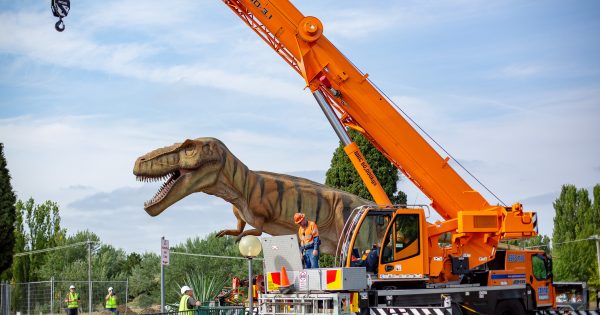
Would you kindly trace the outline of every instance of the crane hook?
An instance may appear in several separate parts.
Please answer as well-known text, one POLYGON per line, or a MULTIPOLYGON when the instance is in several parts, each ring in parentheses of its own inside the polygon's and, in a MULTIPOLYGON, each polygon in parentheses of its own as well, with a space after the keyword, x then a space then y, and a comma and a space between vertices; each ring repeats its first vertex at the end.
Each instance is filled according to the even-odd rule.
POLYGON ((70 8, 70 0, 52 0, 51 2, 51 6, 52 12, 54 16, 59 18, 59 20, 55 25, 55 29, 59 32, 60 32, 64 31, 65 27, 65 25, 63 21, 63 18, 67 16, 69 12, 70 8))
POLYGON ((64 31, 65 27, 65 25, 62 19, 63 18, 59 18, 59 21, 55 23, 55 27, 56 31, 60 32, 64 31))

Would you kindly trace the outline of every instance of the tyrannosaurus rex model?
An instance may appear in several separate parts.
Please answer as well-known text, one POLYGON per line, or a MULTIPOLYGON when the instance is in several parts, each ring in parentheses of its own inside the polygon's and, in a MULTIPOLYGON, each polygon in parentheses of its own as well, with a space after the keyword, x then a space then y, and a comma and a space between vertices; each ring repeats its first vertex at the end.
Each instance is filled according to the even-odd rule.
POLYGON ((305 212, 310 220, 315 220, 319 228, 323 252, 334 254, 344 223, 354 208, 371 202, 349 193, 302 178, 281 174, 251 170, 230 152, 220 140, 213 138, 198 138, 155 150, 140 157, 136 160, 133 172, 141 181, 167 179, 153 198, 145 203, 144 208, 151 216, 156 216, 174 203, 195 192, 202 192, 220 197, 233 204, 233 211, 237 221, 237 228, 219 231, 218 236, 229 235, 241 237, 245 235, 260 235, 264 232, 273 235, 295 234, 298 228, 293 222, 294 212, 305 212), (247 223, 255 228, 243 231, 247 223))

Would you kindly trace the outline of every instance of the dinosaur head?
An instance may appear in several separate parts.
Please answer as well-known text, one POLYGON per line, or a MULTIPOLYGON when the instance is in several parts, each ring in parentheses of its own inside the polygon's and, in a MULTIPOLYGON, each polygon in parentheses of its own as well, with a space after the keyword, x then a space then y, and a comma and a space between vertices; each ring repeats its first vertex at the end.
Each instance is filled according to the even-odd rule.
POLYGON ((173 145, 155 150, 140 157, 136 160, 133 171, 139 181, 165 181, 154 197, 143 204, 146 212, 152 216, 156 216, 173 204, 190 194, 212 185, 217 181, 218 175, 224 164, 226 147, 218 140, 214 138, 200 138, 193 140, 186 140, 182 143, 177 143, 173 145))

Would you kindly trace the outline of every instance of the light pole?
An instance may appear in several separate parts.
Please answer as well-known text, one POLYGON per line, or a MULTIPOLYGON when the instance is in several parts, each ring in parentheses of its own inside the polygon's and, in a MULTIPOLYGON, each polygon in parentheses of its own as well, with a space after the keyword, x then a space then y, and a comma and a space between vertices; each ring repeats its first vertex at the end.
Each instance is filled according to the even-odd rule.
POLYGON ((252 259, 258 255, 259 255, 262 249, 260 241, 257 236, 249 235, 242 238, 239 243, 239 248, 241 255, 248 259, 248 301, 249 305, 248 310, 249 310, 248 315, 253 315, 253 309, 252 270, 252 259))
MULTIPOLYGON (((596 244, 596 251, 598 268, 599 278, 600 276, 600 235, 593 235, 589 238, 592 240, 595 240, 596 244)), ((600 306, 597 307, 600 309, 600 306)))

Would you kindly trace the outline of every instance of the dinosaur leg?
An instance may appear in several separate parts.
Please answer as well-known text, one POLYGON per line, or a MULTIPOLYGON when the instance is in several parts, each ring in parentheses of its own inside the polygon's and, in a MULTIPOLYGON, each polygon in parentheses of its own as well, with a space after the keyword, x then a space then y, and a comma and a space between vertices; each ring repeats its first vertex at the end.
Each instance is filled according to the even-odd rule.
POLYGON ((234 205, 233 210, 234 214, 237 220, 237 229, 228 229, 219 231, 216 236, 221 237, 227 235, 237 236, 241 234, 243 231, 246 224, 246 223, 241 217, 239 213, 239 209, 237 209, 234 205))
POLYGON ((250 235, 259 236, 262 234, 263 230, 264 221, 264 217, 255 217, 254 224, 252 225, 256 228, 254 229, 250 229, 242 232, 237 236, 236 241, 236 242, 240 240, 243 236, 250 235))

